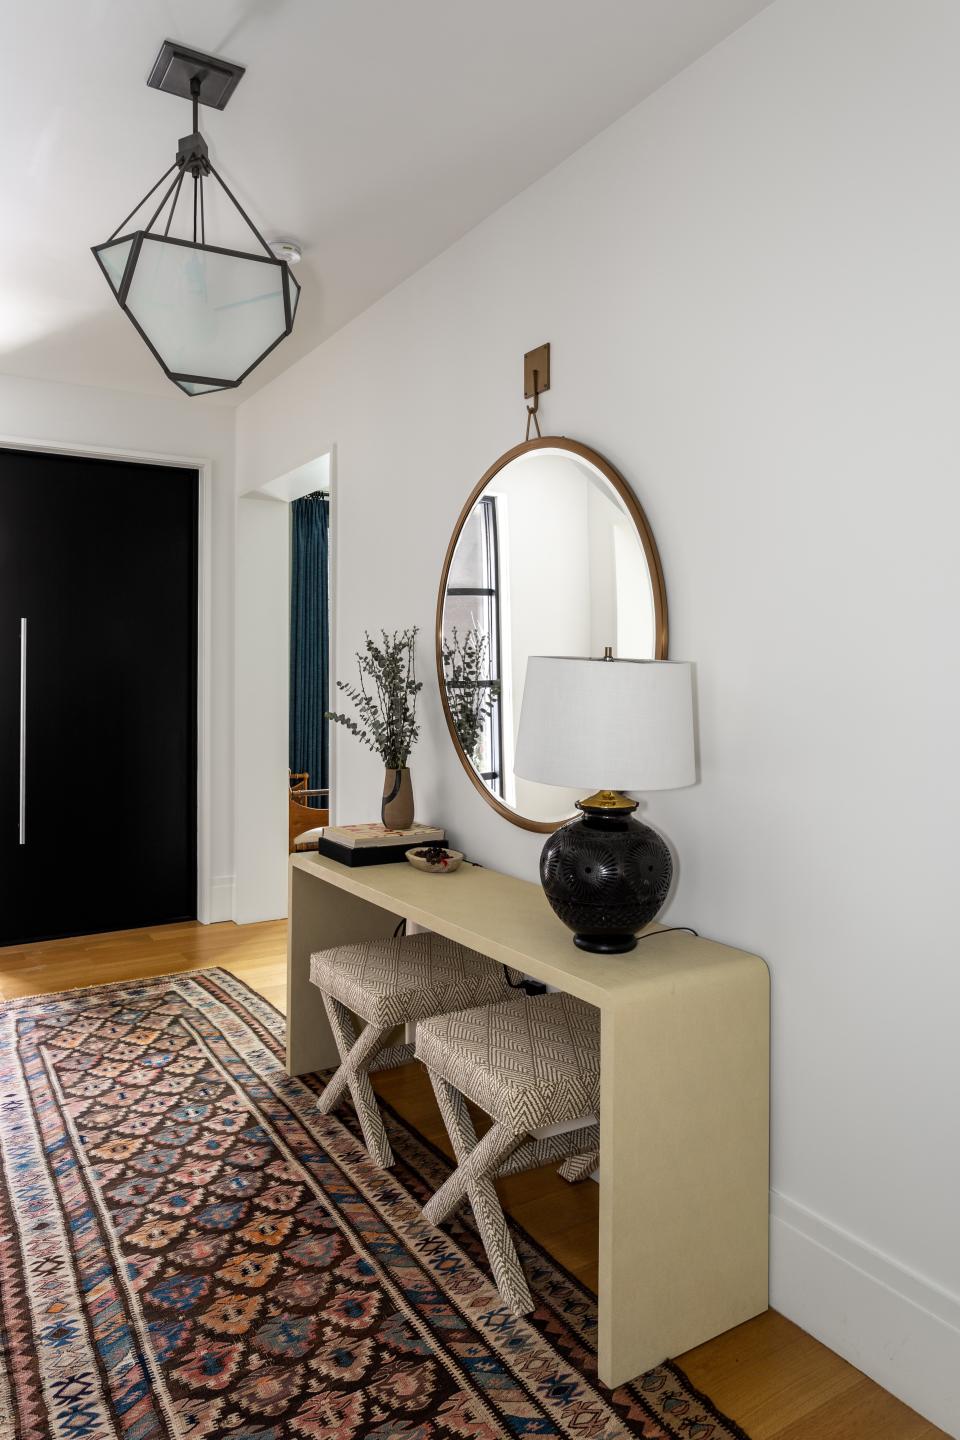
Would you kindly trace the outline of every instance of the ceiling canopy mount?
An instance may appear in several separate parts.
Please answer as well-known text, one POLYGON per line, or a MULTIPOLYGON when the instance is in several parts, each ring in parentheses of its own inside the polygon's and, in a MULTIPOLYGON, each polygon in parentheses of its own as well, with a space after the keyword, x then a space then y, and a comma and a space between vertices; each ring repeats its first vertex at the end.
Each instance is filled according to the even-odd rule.
POLYGON ((193 99, 193 82, 200 81, 199 102, 220 110, 224 109, 245 72, 244 66, 187 47, 166 39, 161 47, 147 81, 148 86, 183 99, 193 99))

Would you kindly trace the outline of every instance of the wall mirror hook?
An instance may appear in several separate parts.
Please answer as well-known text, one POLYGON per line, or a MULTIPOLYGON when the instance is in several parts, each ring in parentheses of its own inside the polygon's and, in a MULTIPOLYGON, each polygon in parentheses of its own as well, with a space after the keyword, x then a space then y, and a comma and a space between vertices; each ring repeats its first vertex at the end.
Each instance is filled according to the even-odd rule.
POLYGON ((527 419, 525 440, 530 441, 531 421, 536 428, 537 438, 543 438, 538 417, 539 407, 539 395, 550 388, 550 344, 546 343, 524 355, 524 395, 526 399, 532 398, 533 404, 526 407, 527 419))

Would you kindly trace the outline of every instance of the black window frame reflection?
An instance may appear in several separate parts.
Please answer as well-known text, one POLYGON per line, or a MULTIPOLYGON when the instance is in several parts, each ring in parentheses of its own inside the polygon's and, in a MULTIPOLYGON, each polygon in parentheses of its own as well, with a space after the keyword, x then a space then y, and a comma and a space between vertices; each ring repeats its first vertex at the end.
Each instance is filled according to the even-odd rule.
POLYGON ((483 579, 488 583, 479 587, 447 585, 446 596, 472 596, 485 601, 487 609, 487 628, 490 677, 479 684, 484 688, 500 683, 491 712, 484 725, 489 735, 492 770, 478 772, 483 780, 501 799, 505 797, 504 764, 501 617, 501 577, 499 531, 496 496, 484 496, 477 504, 481 519, 483 579))

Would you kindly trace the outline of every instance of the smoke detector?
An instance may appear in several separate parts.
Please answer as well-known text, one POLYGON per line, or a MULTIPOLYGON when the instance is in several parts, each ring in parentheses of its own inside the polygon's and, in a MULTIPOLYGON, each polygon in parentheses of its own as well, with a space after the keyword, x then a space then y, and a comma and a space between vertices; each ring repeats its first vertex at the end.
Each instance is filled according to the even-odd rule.
POLYGON ((270 242, 270 249, 277 259, 284 261, 292 267, 301 261, 302 255, 302 249, 298 242, 288 239, 278 239, 270 242))

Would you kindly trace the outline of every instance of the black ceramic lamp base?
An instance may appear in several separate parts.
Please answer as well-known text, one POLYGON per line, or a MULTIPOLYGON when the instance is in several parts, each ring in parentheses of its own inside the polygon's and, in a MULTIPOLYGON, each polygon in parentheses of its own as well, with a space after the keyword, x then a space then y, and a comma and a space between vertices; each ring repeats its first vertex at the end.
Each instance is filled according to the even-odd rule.
POLYGON ((625 953, 637 946, 636 933, 654 919, 667 899, 673 871, 672 859, 668 847, 658 833, 632 816, 635 803, 620 795, 615 802, 591 804, 616 792, 603 792, 577 805, 583 816, 550 834, 540 856, 541 883, 554 912, 574 933, 574 943, 583 950, 603 954, 625 953))
POLYGON ((573 943, 580 949, 594 953, 605 954, 617 954, 626 953, 637 947, 637 936, 632 933, 622 936, 609 936, 575 932, 573 936, 573 943))

